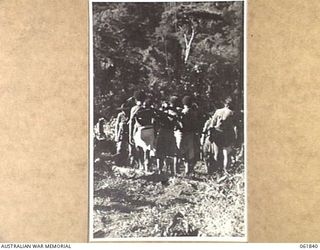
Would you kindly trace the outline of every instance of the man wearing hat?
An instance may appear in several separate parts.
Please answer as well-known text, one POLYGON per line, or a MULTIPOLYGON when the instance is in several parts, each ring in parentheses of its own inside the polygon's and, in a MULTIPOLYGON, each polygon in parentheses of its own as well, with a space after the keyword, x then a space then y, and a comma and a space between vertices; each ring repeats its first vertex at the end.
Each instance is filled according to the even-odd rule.
POLYGON ((213 159, 218 171, 223 174, 228 174, 227 170, 230 163, 230 154, 232 150, 232 147, 235 142, 237 138, 238 130, 237 126, 238 122, 234 110, 232 97, 228 96, 224 101, 224 107, 216 110, 213 116, 208 121, 204 129, 202 142, 204 145, 204 151, 213 153, 213 159), (209 136, 205 137, 205 136, 209 131, 209 136), (221 159, 222 161, 222 167, 221 164, 221 159))
POLYGON ((116 109, 121 111, 118 113, 115 126, 115 140, 117 144, 117 155, 119 160, 118 160, 120 164, 125 164, 127 157, 124 157, 128 150, 129 132, 128 119, 129 121, 129 113, 130 109, 126 104, 122 104, 120 108, 116 109))

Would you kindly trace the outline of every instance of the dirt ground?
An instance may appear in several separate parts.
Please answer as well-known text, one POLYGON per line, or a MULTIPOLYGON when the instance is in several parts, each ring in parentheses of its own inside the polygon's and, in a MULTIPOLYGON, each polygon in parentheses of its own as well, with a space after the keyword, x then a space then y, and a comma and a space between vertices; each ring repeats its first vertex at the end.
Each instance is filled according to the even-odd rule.
POLYGON ((107 160, 97 157, 94 169, 94 206, 93 210, 94 230, 94 238, 168 237, 175 236, 235 237, 243 237, 245 233, 245 185, 243 157, 235 157, 228 175, 207 175, 204 162, 199 161, 195 167, 196 175, 191 177, 184 176, 183 174, 173 177, 168 172, 163 174, 147 173, 137 169, 115 166, 112 160, 107 160))

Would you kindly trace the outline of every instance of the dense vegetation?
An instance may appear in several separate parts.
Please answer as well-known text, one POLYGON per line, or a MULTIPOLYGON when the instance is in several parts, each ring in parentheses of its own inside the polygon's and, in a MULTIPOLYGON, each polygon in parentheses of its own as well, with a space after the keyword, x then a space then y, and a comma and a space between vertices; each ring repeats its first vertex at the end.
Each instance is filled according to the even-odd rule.
POLYGON ((136 89, 146 89, 155 100, 166 100, 169 95, 174 93, 179 95, 192 94, 200 107, 205 112, 209 112, 219 107, 222 98, 228 95, 233 96, 239 109, 243 107, 243 20, 243 2, 231 2, 173 3, 93 3, 94 65, 94 77, 95 115, 109 118, 115 115, 115 109, 131 96, 136 89))

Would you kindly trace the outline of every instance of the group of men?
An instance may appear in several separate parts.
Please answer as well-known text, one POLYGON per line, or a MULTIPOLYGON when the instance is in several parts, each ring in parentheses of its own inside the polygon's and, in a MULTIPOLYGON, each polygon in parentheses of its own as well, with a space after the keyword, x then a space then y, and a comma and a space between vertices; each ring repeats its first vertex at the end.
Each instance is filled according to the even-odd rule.
POLYGON ((176 175, 182 166, 186 175, 193 174, 195 165, 202 155, 207 164, 208 172, 213 169, 213 165, 217 170, 226 172, 230 161, 230 154, 233 144, 238 136, 235 115, 232 106, 232 99, 229 97, 225 99, 223 108, 217 109, 213 115, 203 125, 198 109, 191 96, 183 96, 181 103, 178 97, 174 95, 169 98, 169 102, 163 102, 160 108, 155 108, 152 100, 142 91, 136 91, 133 98, 135 102, 133 106, 127 103, 121 105, 119 114, 117 116, 115 128, 115 140, 117 144, 117 160, 124 165, 129 164, 133 166, 137 163, 140 168, 146 171, 152 171, 152 163, 155 158, 156 164, 156 169, 160 174, 165 166, 170 167, 171 174, 176 175))

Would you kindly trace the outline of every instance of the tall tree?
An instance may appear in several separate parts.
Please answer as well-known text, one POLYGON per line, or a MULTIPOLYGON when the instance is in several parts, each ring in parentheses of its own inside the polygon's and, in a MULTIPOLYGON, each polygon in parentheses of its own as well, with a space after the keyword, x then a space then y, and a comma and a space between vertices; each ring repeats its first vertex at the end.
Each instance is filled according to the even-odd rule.
POLYGON ((235 95, 239 103, 243 103, 242 97, 243 87, 242 77, 243 65, 243 2, 237 2, 176 2, 168 3, 94 3, 93 7, 94 33, 94 73, 96 106, 100 113, 109 116, 114 114, 116 106, 132 95, 134 90, 144 88, 149 90, 156 98, 164 98, 169 96, 163 93, 177 93, 181 95, 188 93, 194 94, 198 100, 199 104, 209 111, 217 107, 224 95, 235 95))

